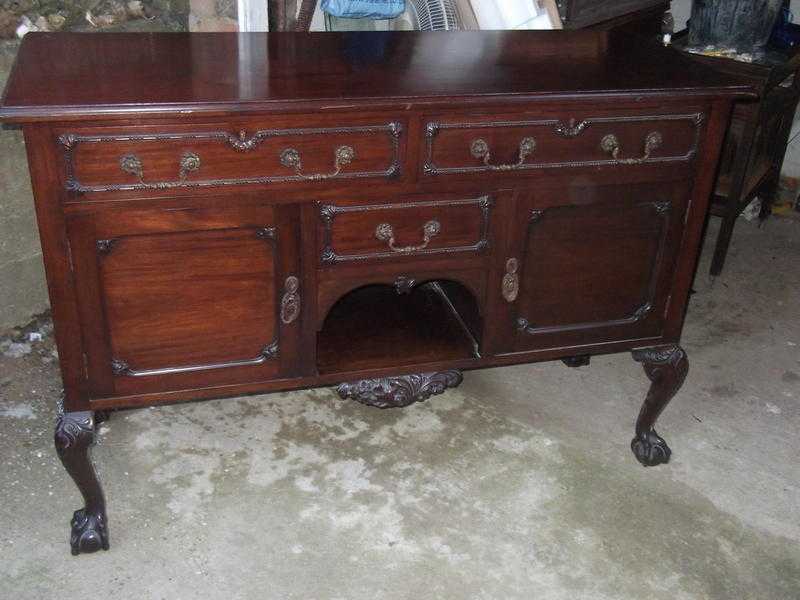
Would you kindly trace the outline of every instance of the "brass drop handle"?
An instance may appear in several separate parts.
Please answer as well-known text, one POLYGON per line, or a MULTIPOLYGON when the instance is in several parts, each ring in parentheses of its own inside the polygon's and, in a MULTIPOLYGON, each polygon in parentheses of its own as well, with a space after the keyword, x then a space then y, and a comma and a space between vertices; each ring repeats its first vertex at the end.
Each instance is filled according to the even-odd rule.
POLYGON ((610 155, 615 163, 625 165, 634 165, 643 163, 651 157, 651 153, 663 144, 663 138, 660 132, 655 131, 650 133, 645 137, 644 152, 643 157, 637 158, 620 158, 621 148, 620 142, 616 135, 610 134, 603 137, 601 141, 601 150, 610 155))
POLYGON ((423 241, 420 245, 400 247, 395 245, 395 239, 392 226, 388 223, 382 223, 378 225, 375 232, 375 236, 378 240, 386 242, 388 246, 393 252, 400 253, 409 253, 423 250, 428 246, 430 242, 441 230, 441 224, 436 220, 430 220, 423 225, 423 241))
POLYGON ((298 292, 299 286, 299 279, 293 275, 289 275, 284 282, 284 293, 281 302, 280 318, 283 323, 288 325, 296 320, 300 313, 300 296, 298 292))
POLYGON ((313 174, 304 174, 300 152, 293 148, 287 148, 282 151, 280 155, 280 161, 283 166, 294 170, 296 176, 308 180, 323 180, 333 178, 339 175, 343 167, 351 163, 355 157, 355 152, 353 147, 344 145, 336 148, 334 155, 335 159, 334 164, 334 169, 331 173, 313 174))
POLYGON ((524 164, 528 156, 533 153, 536 147, 536 142, 534 138, 530 137, 524 137, 519 144, 517 162, 512 164, 490 164, 491 157, 491 153, 489 145, 484 139, 480 138, 473 140, 470 145, 470 152, 473 157, 482 160, 485 167, 490 170, 501 171, 507 171, 521 168, 524 164))
POLYGON ((519 274, 518 276, 519 261, 515 258, 509 258, 506 262, 505 269, 506 271, 503 277, 501 287, 503 297, 507 302, 512 303, 517 299, 519 290, 519 274))

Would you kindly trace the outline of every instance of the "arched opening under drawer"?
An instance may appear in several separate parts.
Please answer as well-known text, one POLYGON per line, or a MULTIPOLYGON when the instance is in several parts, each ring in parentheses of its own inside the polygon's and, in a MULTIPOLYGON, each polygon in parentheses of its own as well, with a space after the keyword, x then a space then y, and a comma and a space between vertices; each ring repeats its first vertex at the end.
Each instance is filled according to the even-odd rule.
POLYGON ((323 374, 468 359, 479 357, 482 322, 478 301, 463 284, 449 280, 434 280, 418 283, 400 277, 393 285, 373 284, 356 288, 339 298, 329 311, 317 336, 317 360, 319 373, 323 374))

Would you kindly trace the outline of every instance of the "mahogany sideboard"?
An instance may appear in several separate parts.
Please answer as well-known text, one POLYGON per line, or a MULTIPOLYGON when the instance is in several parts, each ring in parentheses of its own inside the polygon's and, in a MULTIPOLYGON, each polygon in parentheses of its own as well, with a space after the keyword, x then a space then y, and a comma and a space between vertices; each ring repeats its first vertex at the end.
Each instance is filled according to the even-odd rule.
POLYGON ((64 387, 55 433, 56 451, 86 501, 70 522, 73 554, 109 548, 104 496, 89 457, 98 413, 119 408, 337 384, 340 396, 378 407, 406 406, 461 383, 461 370, 557 359, 576 367, 595 354, 631 351, 652 382, 636 423, 632 451, 644 466, 664 463, 671 452, 653 425, 687 374, 687 356, 678 345, 709 198, 732 102, 752 91, 666 48, 609 31, 569 32, 409 32, 297 34, 30 34, 24 38, 0 108, 0 120, 23 125, 64 387))

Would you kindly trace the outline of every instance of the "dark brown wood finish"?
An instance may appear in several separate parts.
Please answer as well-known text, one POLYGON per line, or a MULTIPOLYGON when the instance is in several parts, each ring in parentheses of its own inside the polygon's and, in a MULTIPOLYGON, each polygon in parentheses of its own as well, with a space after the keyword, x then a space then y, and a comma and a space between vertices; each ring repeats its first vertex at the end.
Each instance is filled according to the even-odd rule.
POLYGON ((654 425, 659 415, 682 385, 688 372, 688 362, 685 351, 679 345, 665 348, 636 350, 632 353, 635 360, 642 363, 646 374, 652 383, 642 407, 636 423, 636 434, 631 443, 633 453, 643 466, 655 466, 669 461, 671 451, 665 441, 655 432, 654 425))
POLYGON ((576 185, 553 191, 532 192, 527 202, 521 202, 528 221, 520 223, 518 256, 520 264, 520 297, 513 305, 512 320, 517 333, 512 347, 517 350, 619 339, 656 338, 661 335, 685 214, 687 186, 684 181, 655 187, 642 184, 634 186, 595 186, 588 188, 576 185))
POLYGON ((355 204, 344 202, 319 204, 320 261, 324 266, 355 262, 368 262, 393 260, 435 255, 453 256, 483 253, 489 246, 489 225, 495 200, 487 195, 470 198, 457 196, 450 198, 439 196, 401 197, 391 203, 355 204))
POLYGON ((291 221, 281 228, 279 216, 291 209, 256 206, 221 208, 229 199, 219 198, 220 208, 172 207, 167 210, 112 210, 74 216, 68 224, 73 252, 78 259, 73 266, 85 331, 96 341, 86 349, 92 392, 95 396, 191 386, 201 380, 211 383, 225 383, 247 377, 273 377, 284 371, 280 340, 296 336, 296 327, 281 322, 281 292, 288 277, 298 277, 296 232, 291 221))
POLYGON ((316 119, 250 120, 212 124, 162 127, 128 127, 116 133, 108 128, 67 129, 58 137, 63 156, 66 188, 79 193, 178 189, 256 184, 288 184, 302 182, 323 182, 333 179, 394 178, 401 172, 401 139, 404 124, 400 121, 372 122, 353 116, 351 122, 325 126, 323 121, 315 123, 316 119))
POLYGON ((522 175, 541 169, 571 168, 610 165, 634 161, 644 164, 659 164, 684 162, 694 157, 704 116, 702 112, 664 113, 631 109, 623 116, 617 111, 595 110, 589 113, 579 110, 551 112, 541 109, 534 114, 492 114, 491 118, 463 116, 432 117, 427 122, 424 173, 429 176, 452 174, 473 174, 483 179, 512 171, 522 175))
POLYGON ((535 32, 516 31, 450 32, 333 33, 211 34, 114 34, 32 33, 24 39, 3 98, 0 119, 18 121, 156 116, 240 113, 274 111, 293 112, 342 110, 357 105, 409 108, 397 100, 451 107, 454 99, 495 103, 500 95, 521 101, 583 97, 586 91, 619 98, 638 93, 664 96, 678 91, 683 95, 717 96, 750 93, 746 85, 714 74, 681 55, 655 45, 645 51, 636 37, 614 36, 605 31, 535 32), (81 57, 75 60, 51 60, 55 56, 81 57))
POLYGON ((74 551, 107 547, 106 509, 86 451, 93 435, 92 411, 348 382, 339 393, 371 405, 397 406, 424 399, 460 382, 460 370, 555 359, 583 365, 594 354, 635 350, 654 382, 637 426, 633 450, 644 464, 664 462, 670 453, 653 429, 657 416, 681 384, 683 368, 676 354, 719 149, 732 100, 751 93, 664 48, 610 32, 538 33, 460 33, 89 36, 38 34, 25 39, 0 111, 0 117, 24 124, 65 389, 65 403, 56 443, 87 504, 73 524, 74 551), (54 53, 74 60, 45 61, 54 53))
POLYGON ((63 191, 59 185, 58 162, 52 148, 50 130, 46 125, 27 125, 24 130, 29 169, 33 187, 38 228, 42 249, 55 334, 59 355, 59 362, 64 390, 63 407, 65 411, 87 410, 89 406, 88 379, 86 371, 85 336, 88 332, 82 331, 73 270, 74 262, 72 250, 68 240, 64 214, 61 209, 63 191))

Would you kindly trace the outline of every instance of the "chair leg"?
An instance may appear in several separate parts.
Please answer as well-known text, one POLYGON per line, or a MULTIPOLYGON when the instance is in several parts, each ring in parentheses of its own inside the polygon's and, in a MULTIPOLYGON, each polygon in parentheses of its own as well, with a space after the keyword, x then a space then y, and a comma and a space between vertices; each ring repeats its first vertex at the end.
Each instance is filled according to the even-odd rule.
POLYGON ((779 192, 780 176, 779 171, 763 188, 762 194, 759 194, 762 202, 759 214, 759 226, 761 226, 772 213, 772 207, 779 192))
POLYGON ((301 3, 294 29, 295 31, 302 32, 309 31, 314 12, 315 12, 318 0, 301 0, 301 3))
POLYGON ((722 223, 717 239, 714 251, 710 272, 712 276, 719 276, 723 269, 738 214, 729 215, 724 216, 722 223))

